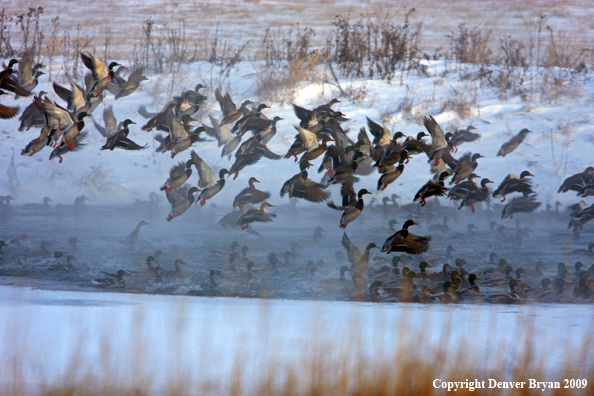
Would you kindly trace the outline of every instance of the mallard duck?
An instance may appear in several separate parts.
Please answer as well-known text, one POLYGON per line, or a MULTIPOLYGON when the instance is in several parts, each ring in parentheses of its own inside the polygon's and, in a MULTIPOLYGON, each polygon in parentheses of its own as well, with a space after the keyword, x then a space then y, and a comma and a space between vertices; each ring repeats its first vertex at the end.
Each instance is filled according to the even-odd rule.
POLYGON ((461 183, 450 188, 447 197, 451 200, 461 200, 466 196, 468 192, 475 184, 473 180, 476 178, 481 177, 473 173, 469 175, 467 180, 461 183))
POLYGON ((104 146, 101 147, 101 150, 109 150, 113 151, 117 147, 126 150, 141 150, 147 148, 149 144, 142 146, 139 145, 127 137, 130 132, 128 126, 136 123, 129 119, 125 119, 122 124, 122 129, 121 129, 112 135, 107 138, 107 141, 104 146))
POLYGON ((421 206, 424 207, 426 204, 426 199, 430 197, 435 196, 443 197, 449 189, 445 187, 444 183, 444 179, 450 175, 446 172, 442 172, 439 176, 438 182, 433 179, 429 180, 416 194, 413 201, 414 202, 420 201, 421 206))
POLYGON ((77 121, 72 124, 63 131, 61 142, 60 140, 59 146, 67 145, 70 150, 74 150, 74 144, 73 142, 83 129, 85 125, 83 119, 87 116, 87 112, 81 112, 77 117, 77 121))
POLYGON ((250 177, 248 184, 249 186, 236 195, 233 202, 233 208, 239 207, 240 211, 239 213, 242 214, 244 210, 244 205, 249 204, 257 204, 267 200, 270 196, 269 192, 264 192, 259 190, 255 188, 254 183, 260 183, 255 177, 250 177))
POLYGON ((470 207, 473 213, 475 213, 474 204, 481 202, 489 202, 490 196, 490 192, 487 186, 488 183, 494 183, 486 178, 481 181, 480 187, 474 183, 468 190, 460 205, 458 209, 460 209, 465 206, 470 207))
POLYGON ((264 201, 260 207, 251 208, 247 212, 240 216, 237 222, 237 226, 243 230, 247 228, 251 223, 256 222, 272 222, 274 217, 276 217, 276 214, 267 210, 266 207, 272 207, 274 206, 264 201))
POLYGON ((191 159, 185 163, 181 162, 171 168, 169 173, 169 177, 163 186, 159 187, 161 191, 166 191, 166 194, 169 195, 173 189, 177 188, 183 185, 188 180, 192 173, 192 164, 195 162, 191 159))
POLYGON ((31 95, 31 92, 24 89, 18 82, 11 78, 13 71, 12 66, 17 63, 21 63, 16 59, 11 59, 7 68, 0 72, 0 89, 12 92, 19 96, 24 96, 26 97, 31 95))
POLYGON ((239 171, 240 171, 246 167, 256 164, 262 157, 260 154, 252 153, 247 154, 242 154, 236 155, 236 159, 235 161, 229 170, 228 176, 232 174, 234 175, 233 180, 237 179, 239 171))
POLYGON ((139 239, 139 233, 142 226, 148 225, 150 224, 144 221, 140 221, 138 224, 128 237, 119 242, 131 248, 134 248, 137 243, 139 239))
POLYGON ((167 195, 167 199, 171 206, 171 210, 166 219, 170 221, 176 217, 178 217, 184 213, 195 202, 195 198, 193 194, 200 190, 196 187, 192 187, 188 189, 186 187, 182 186, 174 189, 171 193, 167 195))
POLYGON ((35 59, 35 54, 33 50, 26 50, 22 56, 18 64, 18 82, 21 87, 27 91, 33 91, 38 84, 38 77, 41 75, 46 74, 38 70, 43 66, 39 64, 34 65, 35 59))
POLYGON ((497 156, 501 156, 504 157, 508 154, 514 151, 524 140, 528 133, 532 132, 524 127, 519 133, 503 144, 497 154, 497 156))
POLYGON ((325 153, 328 148, 327 142, 332 142, 334 141, 330 136, 326 135, 322 136, 322 141, 318 146, 307 152, 301 157, 300 162, 303 161, 307 160, 308 161, 312 161, 320 156, 325 153))
POLYGON ((509 174, 501 183, 497 189, 492 194, 493 198, 499 198, 503 197, 502 202, 506 201, 506 195, 516 192, 525 193, 529 194, 533 193, 532 188, 532 184, 530 180, 524 179, 529 176, 535 177, 528 171, 523 171, 519 178, 513 174, 509 174))
POLYGON ((352 264, 350 269, 355 287, 355 291, 360 294, 367 287, 368 281, 369 258, 371 249, 380 247, 373 243, 369 243, 366 248, 364 254, 362 254, 357 246, 353 244, 345 232, 342 239, 341 244, 347 252, 348 261, 352 264))
POLYGON ((218 147, 225 145, 232 140, 234 137, 231 133, 228 126, 223 125, 223 126, 220 125, 220 121, 213 116, 209 115, 210 122, 213 127, 209 127, 203 124, 205 131, 208 135, 217 139, 218 147))
POLYGON ((131 71, 126 81, 123 78, 115 79, 106 87, 110 92, 115 95, 115 100, 128 96, 135 92, 139 88, 141 81, 146 81, 149 79, 143 75, 144 71, 143 67, 139 67, 131 71))
POLYGON ((366 117, 368 127, 372 135, 374 136, 373 145, 382 147, 388 145, 390 142, 390 134, 391 134, 389 129, 377 123, 366 117))
POLYGON ((247 111, 247 106, 255 103, 248 100, 244 101, 241 105, 239 109, 237 109, 228 92, 222 97, 220 90, 217 88, 215 91, 215 96, 220 105, 223 114, 223 118, 219 125, 221 126, 233 123, 240 119, 247 111))
POLYGON ((267 105, 261 102, 257 107, 253 107, 251 111, 244 112, 243 116, 237 121, 235 123, 231 130, 232 134, 237 132, 243 135, 247 131, 247 127, 249 123, 253 121, 257 118, 261 118, 267 121, 269 120, 262 114, 262 110, 266 108, 271 108, 267 105))
POLYGON ((102 90, 106 88, 109 83, 114 79, 114 72, 113 67, 121 65, 116 62, 111 62, 108 68, 106 70, 106 64, 99 59, 85 52, 81 52, 81 58, 84 64, 91 72, 93 79, 93 83, 88 91, 87 98, 88 99, 92 96, 100 96, 102 90))
POLYGON ((172 146, 171 151, 171 157, 174 158, 179 153, 187 149, 199 140, 199 133, 205 130, 201 126, 191 133, 189 123, 196 120, 186 114, 183 114, 181 123, 171 109, 169 110, 166 116, 165 121, 169 131, 172 146))
POLYGON ((590 206, 582 209, 578 213, 573 215, 569 223, 568 228, 574 227, 574 232, 577 232, 578 228, 581 230, 584 224, 585 224, 594 218, 594 204, 590 206))
POLYGON ((530 213, 536 210, 542 203, 536 201, 537 197, 536 194, 529 195, 526 193, 521 197, 516 197, 511 200, 503 209, 502 214, 502 218, 506 218, 509 217, 513 219, 513 215, 517 213, 530 213))
POLYGON ((346 229, 349 223, 353 222, 363 211, 364 207, 363 195, 372 194, 365 189, 360 189, 357 195, 357 201, 353 204, 345 206, 337 206, 331 201, 327 203, 328 207, 338 210, 344 211, 340 220, 339 227, 341 229, 346 229))
MULTIPOLYGON (((324 115, 330 113, 334 113, 331 107, 335 104, 341 102, 336 99, 332 99, 331 101, 326 104, 319 106, 312 110, 309 110, 299 106, 292 104, 295 115, 300 119, 300 126, 307 129, 314 130, 317 132, 323 128, 324 124, 324 115)), ((341 118, 340 121, 343 121, 347 119, 341 118)))
POLYGON ((308 153, 313 150, 319 146, 318 142, 318 138, 316 134, 310 131, 299 126, 293 126, 298 132, 295 138, 295 140, 292 144, 287 153, 284 157, 286 159, 294 155, 296 163, 298 160, 298 155, 305 152, 308 153))
POLYGON ((421 237, 408 232, 408 228, 413 225, 418 225, 412 220, 407 220, 400 231, 398 231, 386 240, 382 248, 382 252, 389 254, 393 252, 404 252, 410 254, 420 254, 427 251, 431 237, 421 237))
POLYGON ((21 150, 21 155, 25 155, 32 156, 40 151, 45 147, 46 147, 47 137, 51 130, 47 127, 42 127, 39 137, 29 142, 24 149, 21 150))
POLYGON ((199 174, 199 179, 200 177, 198 187, 203 189, 202 190, 198 198, 201 206, 204 206, 207 200, 213 197, 221 191, 225 184, 224 174, 230 173, 225 169, 221 169, 219 173, 219 181, 216 180, 211 169, 195 151, 191 151, 191 158, 199 174))
POLYGON ((402 163, 407 164, 409 161, 409 150, 411 151, 416 149, 416 146, 412 145, 403 146, 395 141, 403 134, 401 132, 397 132, 390 144, 386 145, 383 155, 374 163, 373 167, 378 167, 381 171, 384 167, 388 167, 397 163, 402 163))
POLYGON ((154 128, 159 128, 166 125, 166 120, 170 113, 173 114, 173 110, 175 109, 176 105, 175 103, 169 103, 164 110, 158 113, 149 119, 149 120, 145 125, 141 127, 141 131, 142 130, 149 132, 154 128))
POLYGON ((35 95, 30 105, 26 107, 19 118, 20 124, 18 130, 20 132, 24 131, 25 129, 28 130, 32 127, 42 127, 46 125, 44 116, 43 114, 44 110, 40 98, 47 94, 45 91, 41 91, 38 95, 35 95))
POLYGON ((337 184, 342 182, 353 176, 358 167, 358 159, 364 155, 360 151, 356 151, 352 158, 352 163, 342 163, 339 167, 334 169, 333 171, 329 171, 329 176, 332 172, 331 178, 328 180, 328 184, 337 184))
POLYGON ((571 190, 576 191, 578 195, 583 194, 586 188, 594 183, 594 167, 588 167, 582 172, 571 176, 564 180, 557 193, 563 193, 567 192, 571 190))
POLYGON ((42 210, 47 211, 51 210, 51 206, 50 206, 49 202, 54 202, 48 197, 44 197, 42 200, 43 203, 28 203, 23 206, 23 209, 28 210, 42 210))
POLYGON ((393 165, 382 168, 382 172, 383 172, 378 181, 377 187, 378 191, 384 191, 387 187, 390 184, 397 180, 402 174, 404 170, 404 165, 405 164, 401 163, 396 167, 393 165))
POLYGON ((473 154, 468 152, 461 156, 456 162, 456 166, 450 185, 454 184, 458 184, 462 181, 470 176, 478 166, 477 159, 485 157, 477 153, 473 154))
POLYGON ((107 276, 107 278, 97 279, 92 280, 92 284, 100 287, 111 288, 125 288, 125 281, 123 280, 123 276, 127 276, 129 274, 123 270, 118 270, 116 274, 110 274, 103 272, 101 272, 107 276))
POLYGON ((56 251, 54 255, 54 262, 48 266, 48 269, 52 270, 71 271, 75 269, 75 268, 72 262, 78 260, 73 256, 69 254, 66 258, 66 263, 63 263, 62 260, 64 256, 61 251, 56 251))
POLYGON ((286 193, 291 198, 297 198, 304 199, 310 202, 317 203, 326 201, 329 197, 329 193, 322 191, 327 187, 321 184, 316 183, 308 179, 308 173, 306 169, 311 165, 306 161, 300 162, 300 168, 301 172, 295 175, 285 182, 281 188, 280 195, 282 198, 286 193))
MULTIPOLYGON (((67 103, 67 110, 75 114, 84 111, 88 111, 90 108, 90 104, 85 101, 84 92, 84 88, 72 81, 70 82, 71 88, 70 90, 60 85, 55 82, 53 84, 53 88, 56 94, 63 100, 67 103)), ((41 93, 39 95, 41 98, 41 93)))
POLYGON ((457 147, 463 143, 468 142, 473 142, 479 140, 481 137, 481 135, 470 131, 478 129, 471 125, 470 125, 465 129, 461 129, 455 132, 451 137, 449 141, 449 145, 453 147, 457 152, 457 147))

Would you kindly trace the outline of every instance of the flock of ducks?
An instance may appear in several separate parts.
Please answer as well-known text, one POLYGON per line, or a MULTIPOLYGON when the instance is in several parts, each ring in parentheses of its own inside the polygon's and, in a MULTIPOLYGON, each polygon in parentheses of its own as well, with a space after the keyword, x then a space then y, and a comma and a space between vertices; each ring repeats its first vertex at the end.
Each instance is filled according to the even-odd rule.
MULTIPOLYGON (((340 125, 349 119, 341 112, 333 109, 338 100, 334 99, 313 109, 292 105, 299 123, 293 127, 297 133, 286 153, 274 153, 266 146, 277 134, 278 116, 270 118, 264 113, 270 106, 246 101, 237 106, 228 92, 213 91, 222 113, 208 115, 210 125, 192 126, 193 117, 208 98, 200 92, 205 87, 198 83, 194 89, 184 91, 170 100, 161 111, 152 113, 142 106, 137 110, 146 120, 140 130, 165 132, 154 137, 160 143, 156 150, 162 153, 170 152, 172 158, 190 152, 188 157, 173 166, 160 189, 171 206, 167 221, 183 216, 196 202, 203 206, 225 188, 228 176, 234 175, 233 180, 264 158, 274 161, 294 159, 299 171, 280 187, 280 196, 320 204, 341 212, 338 228, 345 229, 365 211, 364 196, 373 193, 364 188, 354 188, 363 178, 378 174, 377 191, 384 191, 403 174, 410 161, 421 162, 426 155, 428 167, 427 180, 414 196, 415 214, 431 210, 428 199, 442 197, 459 202, 458 209, 468 208, 474 214, 476 205, 516 194, 501 210, 501 218, 513 218, 514 214, 535 212, 540 206, 531 178, 535 176, 528 171, 506 176, 493 192, 489 187, 493 180, 476 175, 482 154, 467 152, 455 157, 461 144, 478 141, 482 137, 473 126, 446 134, 432 116, 423 117, 425 131, 412 136, 392 131, 367 117, 367 128, 360 129, 354 141, 340 125), (235 158, 229 169, 213 170, 198 153, 199 143, 206 140, 201 134, 217 140, 222 157, 235 158), (317 171, 324 176, 318 183, 310 178, 310 169, 319 157, 321 161, 317 171), (341 184, 339 204, 330 200, 329 186, 341 184), (191 181, 195 169, 198 176, 197 184, 191 181)), ((43 91, 33 96, 33 102, 21 113, 19 131, 39 128, 41 133, 22 150, 23 155, 33 156, 47 146, 54 147, 49 159, 59 158, 60 164, 67 153, 84 149, 87 134, 85 120, 103 101, 107 92, 111 92, 115 100, 133 94, 146 79, 141 68, 131 71, 115 62, 108 64, 90 54, 81 51, 82 62, 89 70, 82 85, 71 80, 70 89, 53 83, 54 92, 66 103, 59 105, 43 91)), ((481 292, 477 281, 506 283, 510 290, 500 300, 494 293, 484 298, 488 301, 525 301, 527 292, 533 289, 524 282, 526 271, 514 271, 504 262, 495 267, 469 274, 462 259, 456 260, 456 269, 445 263, 441 273, 429 274, 427 261, 421 261, 418 274, 407 266, 399 271, 400 256, 395 257, 391 264, 375 275, 384 277, 370 283, 370 251, 381 246, 370 242, 363 253, 353 244, 345 232, 342 241, 350 266, 340 266, 341 280, 346 272, 351 272, 355 294, 364 294, 376 300, 457 301, 481 292)), ((271 193, 257 189, 258 178, 252 176, 244 189, 233 198, 232 211, 220 220, 219 224, 249 231, 253 223, 271 223, 277 216, 268 200, 271 193)), ((42 65, 33 65, 34 54, 27 53, 19 60, 13 59, 0 74, 0 95, 10 92, 23 97, 31 96, 41 74, 42 65), (12 68, 18 63, 18 72, 12 68)), ((100 150, 145 150, 149 145, 140 145, 128 138, 133 120, 127 119, 118 123, 111 106, 105 106, 102 125, 92 122, 107 141, 100 150)), ((381 247, 382 253, 418 255, 427 253, 432 237, 412 234, 408 229, 418 223, 409 218, 397 231, 390 222, 389 235, 381 247)), ((575 275, 574 290, 577 299, 591 299, 594 289, 592 269, 576 265, 576 275, 560 267, 556 278, 550 279, 536 299, 541 300, 552 291, 557 297, 564 294, 568 276, 575 275)), ((594 168, 589 168, 566 179, 559 189, 559 193, 573 191, 584 198, 594 194, 594 168)), ((594 205, 588 207, 584 201, 572 206, 569 226, 577 232, 594 217, 594 205)), ((123 270, 114 273, 104 273, 105 278, 93 280, 94 284, 108 288, 125 287, 124 276, 130 275, 129 271, 123 270)), ((503 144, 496 156, 504 157, 513 153, 532 131, 523 129, 503 144)), ((56 252, 50 269, 67 271, 73 268, 74 256, 56 252)), ((136 246, 143 220, 122 243, 130 247, 136 246)), ((0 105, 0 117, 6 119, 17 116, 19 108, 0 105)), ((162 269, 156 269, 147 258, 147 270, 157 279, 161 277, 162 269)), ((0 198, 0 211, 7 212, 12 196, 0 198)), ((209 275, 211 289, 223 271, 214 269, 209 275)), ((255 277, 254 261, 246 260, 246 272, 255 277)), ((175 261, 176 274, 181 274, 182 260, 175 261)), ((271 264, 271 269, 278 274, 278 268, 271 264)), ((237 253, 234 246, 229 257, 237 253)), ((445 214, 443 227, 448 227, 445 214)))

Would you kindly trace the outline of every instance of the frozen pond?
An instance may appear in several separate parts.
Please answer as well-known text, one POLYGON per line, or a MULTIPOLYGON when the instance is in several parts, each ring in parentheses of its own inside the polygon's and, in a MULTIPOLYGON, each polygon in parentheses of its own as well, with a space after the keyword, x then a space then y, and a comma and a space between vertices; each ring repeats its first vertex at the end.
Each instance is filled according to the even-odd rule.
MULTIPOLYGON (((359 363, 389 361, 396 355, 413 349, 423 358, 431 359, 430 351, 441 346, 452 353, 443 368, 457 363, 453 359, 463 348, 481 363, 477 369, 486 373, 504 367, 511 369, 523 350, 530 347, 534 352, 534 360, 543 364, 543 375, 550 380, 562 380, 569 356, 580 356, 579 370, 592 370, 594 351, 589 345, 594 307, 570 305, 536 306, 383 304, 347 302, 320 302, 231 298, 216 298, 44 291, 19 288, 0 287, 0 326, 3 336, 0 351, 5 367, 14 368, 10 361, 16 353, 19 373, 26 382, 73 382, 90 373, 100 379, 109 375, 130 385, 151 378, 154 391, 179 377, 190 381, 191 385, 210 383, 223 389, 241 362, 247 386, 258 383, 275 368, 280 371, 323 353, 325 359, 355 358, 359 363)), ((5 383, 17 378, 10 369, 2 372, 0 379, 5 383)), ((502 377, 510 373, 498 371, 502 377)))

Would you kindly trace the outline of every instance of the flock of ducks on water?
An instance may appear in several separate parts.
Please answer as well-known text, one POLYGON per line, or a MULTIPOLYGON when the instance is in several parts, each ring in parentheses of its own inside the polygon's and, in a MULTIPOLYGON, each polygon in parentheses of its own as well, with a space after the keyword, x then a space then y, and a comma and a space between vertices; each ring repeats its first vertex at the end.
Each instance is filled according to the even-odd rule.
MULTIPOLYGON (((269 118, 263 112, 270 107, 263 103, 250 108, 254 103, 246 99, 238 108, 229 94, 216 89, 214 93, 222 114, 217 118, 209 114, 209 125, 191 126, 197 120, 192 117, 208 98, 199 92, 205 87, 199 84, 192 90, 187 90, 175 97, 159 112, 152 113, 141 106, 138 114, 148 119, 140 129, 147 132, 155 129, 165 133, 156 136, 158 152, 170 152, 172 159, 206 139, 201 134, 215 138, 222 149, 220 157, 236 158, 229 169, 220 169, 217 175, 195 150, 190 150, 189 157, 171 167, 168 177, 160 188, 171 206, 167 222, 183 215, 196 202, 203 206, 225 187, 226 177, 238 175, 264 158, 274 161, 295 158, 299 171, 282 185, 279 195, 325 205, 342 213, 337 227, 345 229, 360 216, 365 207, 364 196, 373 193, 364 188, 358 190, 354 187, 362 178, 378 173, 377 190, 383 191, 400 177, 411 160, 426 155, 430 175, 413 198, 421 214, 431 197, 444 197, 459 202, 458 209, 467 208, 474 214, 476 204, 490 202, 491 198, 506 200, 508 195, 516 194, 502 209, 501 218, 513 218, 514 214, 534 212, 540 206, 530 178, 535 176, 528 171, 508 175, 493 192, 488 185, 495 182, 476 174, 482 154, 468 152, 454 158, 460 145, 479 140, 481 136, 473 126, 446 134, 432 116, 423 117, 425 131, 409 137, 398 131, 394 134, 386 127, 368 118, 366 123, 372 138, 363 127, 353 141, 340 125, 347 120, 346 115, 331 108, 340 101, 334 99, 313 109, 292 105, 299 122, 294 140, 284 155, 272 152, 266 145, 275 137, 280 116, 269 118), (319 157, 321 161, 317 171, 324 174, 320 182, 312 181, 308 170, 319 157), (330 201, 329 186, 340 184, 341 202, 330 201), (198 184, 190 187, 193 170, 198 173, 198 184)), ((434 299, 436 287, 429 282, 436 281, 445 301, 459 300, 480 291, 476 282, 489 274, 499 274, 511 290, 502 299, 523 300, 530 287, 522 281, 528 271, 512 272, 504 260, 486 272, 468 274, 460 258, 455 269, 447 264, 440 273, 427 274, 427 261, 421 261, 418 274, 408 267, 399 270, 400 257, 393 260, 385 275, 394 278, 388 282, 376 280, 368 287, 370 249, 379 248, 384 253, 425 254, 432 237, 415 235, 408 230, 417 222, 407 219, 400 230, 394 230, 381 247, 371 242, 362 253, 344 233, 342 241, 351 266, 341 268, 341 280, 347 271, 351 271, 356 293, 368 293, 374 299, 434 299), (416 295, 416 277, 423 283, 422 294, 416 295), (471 285, 466 290, 460 287, 465 283, 471 285)), ((115 62, 108 64, 90 54, 81 51, 82 62, 89 70, 83 86, 71 80, 69 89, 53 82, 54 92, 66 103, 60 106, 43 91, 33 96, 33 102, 21 113, 19 131, 39 128, 41 133, 22 150, 22 155, 34 156, 47 146, 54 147, 49 159, 59 158, 61 164, 65 154, 85 148, 85 120, 104 99, 106 90, 111 92, 116 100, 134 93, 146 78, 140 68, 131 71, 115 62)), ((250 224, 272 222, 276 216, 268 202, 270 193, 257 189, 258 178, 250 177, 246 187, 232 200, 233 211, 222 218, 218 224, 250 231, 250 224)), ((44 66, 33 63, 34 55, 29 51, 19 60, 13 58, 0 74, 0 95, 10 92, 23 97, 31 96, 44 66)), ((129 119, 118 123, 111 105, 103 111, 103 125, 93 122, 106 141, 100 150, 142 150, 146 148, 129 139, 130 126, 137 123, 129 119)), ((592 268, 576 265, 576 275, 560 266, 558 276, 541 292, 562 295, 570 275, 575 275, 574 291, 578 298, 592 298, 593 285, 592 268)), ((585 171, 567 178, 559 189, 559 193, 574 191, 581 197, 594 196, 594 168, 588 167, 585 171)), ((588 207, 584 201, 572 206, 570 226, 577 232, 594 217, 594 205, 588 207)), ((523 129, 503 144, 496 156, 504 157, 513 153, 532 131, 523 129)), ((130 274, 123 270, 94 282, 100 287, 125 287, 123 277, 130 274)), ((72 270, 74 257, 56 251, 51 269, 72 270)), ((19 108, 0 105, 0 117, 6 119, 17 116, 19 108)), ((141 222, 123 243, 132 247, 136 244, 141 227, 147 223, 141 222)), ((13 197, 0 197, 0 215, 9 213, 13 197)), ((160 271, 146 260, 151 275, 159 276, 160 271)), ((176 272, 181 273, 182 260, 175 262, 176 272)), ((86 197, 82 196, 74 206, 81 208, 86 197)), ((211 284, 221 270, 210 274, 211 284)), ((486 299, 496 301, 495 294, 486 299)), ((44 198, 44 207, 51 200, 44 198)), ((247 273, 252 272, 247 261, 247 273)))

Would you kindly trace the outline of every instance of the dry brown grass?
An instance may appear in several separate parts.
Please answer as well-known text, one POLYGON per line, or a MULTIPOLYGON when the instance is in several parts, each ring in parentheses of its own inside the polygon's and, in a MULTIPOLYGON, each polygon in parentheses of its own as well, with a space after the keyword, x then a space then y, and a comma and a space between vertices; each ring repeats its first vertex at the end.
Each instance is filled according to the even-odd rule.
MULTIPOLYGON (((181 363, 186 347, 182 342, 190 331, 208 347, 209 337, 216 333, 216 324, 204 324, 202 332, 196 333, 186 319, 186 305, 171 305, 172 318, 159 326, 170 329, 169 356, 163 356, 161 361, 150 361, 153 338, 147 333, 157 330, 151 328, 144 312, 137 308, 131 315, 132 333, 127 335, 117 331, 118 325, 107 323, 100 333, 100 340, 93 340, 87 324, 73 322, 70 329, 75 336, 64 350, 70 360, 66 373, 56 378, 47 377, 37 360, 43 352, 29 349, 25 328, 29 324, 26 318, 15 320, 15 326, 3 330, 3 351, 0 361, 2 367, 0 396, 31 395, 71 396, 118 395, 285 395, 289 396, 338 395, 358 396, 369 395, 387 395, 428 396, 445 394, 444 390, 433 387, 434 380, 455 381, 496 379, 500 381, 527 381, 531 378, 561 382, 563 378, 588 379, 589 385, 585 390, 558 389, 550 393, 558 396, 592 394, 594 371, 591 360, 592 338, 584 339, 581 350, 567 354, 559 363, 561 368, 557 373, 546 372, 548 351, 564 345, 534 345, 532 335, 536 330, 529 320, 519 320, 515 333, 505 342, 492 340, 497 344, 496 353, 485 360, 485 351, 468 348, 466 344, 459 344, 454 336, 460 323, 455 319, 442 323, 427 323, 425 327, 414 331, 405 318, 400 325, 390 329, 379 316, 375 325, 378 334, 370 339, 355 331, 348 332, 344 338, 334 337, 331 343, 323 342, 318 335, 325 329, 312 318, 309 341, 292 362, 278 358, 283 352, 273 344, 264 345, 262 350, 244 351, 241 344, 233 344, 236 350, 229 378, 221 384, 200 380, 201 372, 191 371, 181 363), (99 341, 99 358, 94 362, 86 361, 87 344, 99 341), (393 332, 391 343, 397 340, 400 346, 393 355, 386 353, 385 335, 393 332), (437 338, 430 341, 432 325, 442 329, 437 338), (264 356, 263 364, 254 369, 252 359, 264 356), (158 385, 154 377, 168 377, 158 385), (25 383, 31 380, 31 368, 37 382, 25 383), (125 340, 113 340, 114 334, 125 340)), ((454 394, 473 395, 541 395, 541 390, 520 389, 503 393, 501 389, 478 389, 474 391, 460 389, 454 394)), ((259 322, 263 332, 275 332, 274 324, 267 320, 268 303, 263 301, 259 322)), ((214 361, 206 360, 198 363, 203 366, 217 365, 214 361)), ((352 328, 356 329, 361 318, 353 318, 352 328)), ((490 335, 476 335, 488 340, 490 335)))

